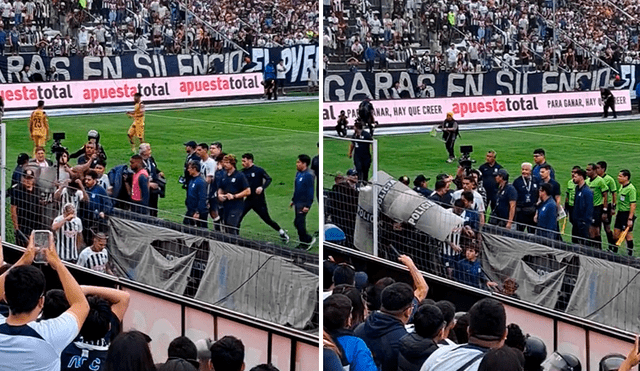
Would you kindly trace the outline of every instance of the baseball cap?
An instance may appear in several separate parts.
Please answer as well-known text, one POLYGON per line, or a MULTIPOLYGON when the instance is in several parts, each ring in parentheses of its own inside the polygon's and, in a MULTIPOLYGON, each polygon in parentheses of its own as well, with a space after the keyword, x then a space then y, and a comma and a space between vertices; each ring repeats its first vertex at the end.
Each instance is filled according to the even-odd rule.
POLYGON ((501 176, 504 180, 504 178, 508 178, 509 174, 506 169, 501 169, 497 172, 496 176, 501 176))
POLYGON ((348 175, 346 176, 357 176, 357 171, 354 169, 349 169, 346 174, 348 175))
POLYGON ((31 169, 26 169, 23 175, 24 178, 34 178, 35 176, 35 174, 33 170, 31 169))
POLYGON ((189 141, 185 143, 184 142, 184 146, 188 146, 194 148, 198 145, 197 144, 195 141, 189 141))
POLYGON ((429 177, 425 177, 422 173, 415 178, 414 183, 416 182, 419 183, 426 181, 430 181, 431 178, 429 177))

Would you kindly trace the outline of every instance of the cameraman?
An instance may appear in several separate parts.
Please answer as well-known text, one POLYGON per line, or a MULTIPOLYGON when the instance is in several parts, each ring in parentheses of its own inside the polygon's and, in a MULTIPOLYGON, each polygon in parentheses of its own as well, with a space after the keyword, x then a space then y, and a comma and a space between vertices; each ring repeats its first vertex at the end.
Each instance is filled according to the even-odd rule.
POLYGON ((344 110, 341 110, 338 118, 336 127, 335 128, 337 132, 340 137, 346 137, 347 133, 347 131, 348 121, 344 110))
MULTIPOLYGON (((96 152, 100 158, 101 158, 105 161, 107 160, 107 156, 105 151, 103 147, 100 143, 100 135, 98 131, 94 130, 90 130, 88 133, 88 137, 87 141, 95 144, 96 148, 96 152)), ((78 158, 86 153, 86 144, 77 151, 69 155, 69 159, 78 158)), ((54 133, 54 137, 55 135, 58 133, 54 133)), ((64 137, 60 138, 64 140, 64 137)))

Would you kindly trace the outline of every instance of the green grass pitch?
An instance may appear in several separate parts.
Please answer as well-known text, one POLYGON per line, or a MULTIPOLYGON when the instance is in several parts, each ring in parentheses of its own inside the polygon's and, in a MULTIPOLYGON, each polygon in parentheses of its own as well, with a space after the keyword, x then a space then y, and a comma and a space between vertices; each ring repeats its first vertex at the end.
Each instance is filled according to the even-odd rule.
MULTIPOLYGON (((485 162, 485 155, 488 150, 495 150, 497 154, 497 161, 510 172, 510 182, 520 175, 520 163, 525 162, 533 162, 533 150, 540 147, 545 149, 548 163, 554 167, 556 179, 561 185, 564 199, 571 168, 576 165, 586 168, 586 164, 605 160, 608 164, 608 173, 617 179, 618 170, 629 169, 632 175, 631 182, 640 190, 640 126, 638 121, 625 121, 621 120, 589 124, 574 124, 520 128, 508 128, 461 131, 461 137, 456 142, 456 151, 459 156, 459 145, 472 145, 474 150, 471 157, 477 161, 474 165, 475 169, 485 162)), ((440 173, 456 174, 457 162, 450 164, 446 163, 447 153, 443 142, 426 134, 377 136, 379 168, 397 178, 403 175, 409 176, 412 181, 419 173, 431 178, 430 189, 435 185, 435 176, 440 173)), ((323 142, 324 172, 323 184, 326 189, 333 184, 333 174, 339 171, 344 174, 346 170, 353 167, 353 161, 347 158, 349 142, 325 138, 323 142)), ((568 222, 564 233, 570 232, 571 226, 568 222)), ((636 256, 640 255, 640 249, 636 247, 636 256)))
MULTIPOLYGON (((297 234, 293 224, 294 214, 289 205, 293 191, 297 155, 304 153, 312 157, 317 154, 318 130, 318 104, 314 101, 299 102, 228 106, 221 107, 147 111, 145 121, 145 139, 152 145, 152 154, 167 178, 167 196, 159 201, 160 217, 181 222, 186 209, 184 205, 186 193, 178 182, 178 177, 183 174, 183 166, 186 154, 183 143, 192 140, 209 143, 216 141, 222 142, 224 152, 235 154, 238 158, 238 168, 241 169, 241 154, 251 152, 255 157, 255 164, 265 169, 274 180, 266 190, 267 200, 271 217, 288 231, 292 239, 290 246, 297 245, 297 234)), ((126 132, 132 121, 123 113, 49 117, 51 132, 66 132, 66 138, 62 143, 72 152, 81 147, 86 140, 88 130, 95 129, 100 132, 101 142, 107 153, 107 170, 114 166, 128 162, 131 152, 126 132)), ((15 160, 20 152, 32 153, 33 143, 29 140, 28 119, 4 120, 7 125, 7 183, 15 166, 15 160)), ((255 213, 251 211, 242 223, 241 235, 252 238, 279 241, 278 234, 263 222, 255 213)), ((307 228, 310 233, 318 232, 318 204, 314 203, 307 220, 307 228)), ((70 162, 75 166, 75 159, 70 162)))

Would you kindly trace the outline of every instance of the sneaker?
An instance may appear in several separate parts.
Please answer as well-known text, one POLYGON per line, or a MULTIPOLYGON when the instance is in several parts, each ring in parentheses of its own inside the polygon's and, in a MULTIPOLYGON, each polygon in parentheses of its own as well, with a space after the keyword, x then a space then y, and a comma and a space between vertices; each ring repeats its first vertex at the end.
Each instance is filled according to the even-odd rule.
POLYGON ((282 231, 284 232, 280 234, 280 236, 284 244, 287 244, 289 242, 290 238, 286 232, 287 231, 282 231))
POLYGON ((454 158, 450 158, 452 157, 449 158, 445 161, 448 163, 452 163, 454 160, 454 158))
POLYGON ((312 239, 308 244, 306 248, 306 251, 312 250, 311 249, 317 240, 317 238, 316 237, 312 237, 312 239))

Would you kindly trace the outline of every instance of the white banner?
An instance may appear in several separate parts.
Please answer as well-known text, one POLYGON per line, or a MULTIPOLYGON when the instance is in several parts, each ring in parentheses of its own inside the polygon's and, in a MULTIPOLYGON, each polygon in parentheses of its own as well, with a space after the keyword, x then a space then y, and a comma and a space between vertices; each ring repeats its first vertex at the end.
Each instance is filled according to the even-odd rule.
MULTIPOLYGON (((446 112, 453 112, 455 119, 461 122, 479 120, 489 120, 545 117, 575 115, 577 116, 602 112, 603 106, 599 91, 541 94, 481 96, 419 99, 389 100, 380 100, 372 101, 375 111, 374 116, 381 126, 388 125, 425 124, 441 123, 446 117, 446 112)), ((344 110, 351 125, 356 120, 359 101, 349 102, 323 102, 323 128, 332 128, 336 125, 340 111, 344 110)), ((612 92, 616 100, 616 112, 631 112, 631 105, 630 94, 628 90, 614 90, 612 92)))
POLYGON ((99 80, 38 83, 8 84, 0 85, 0 94, 4 99, 5 109, 22 108, 34 108, 39 100, 44 100, 47 107, 87 106, 92 104, 131 103, 136 92, 141 92, 144 102, 151 102, 258 95, 263 94, 262 73, 246 73, 244 74, 167 77, 133 79, 99 80))

